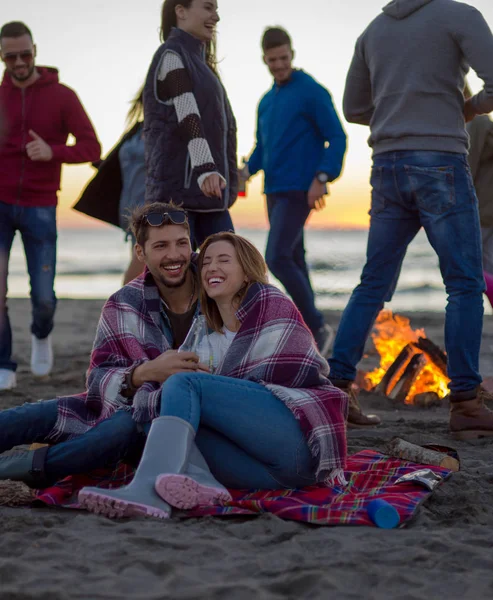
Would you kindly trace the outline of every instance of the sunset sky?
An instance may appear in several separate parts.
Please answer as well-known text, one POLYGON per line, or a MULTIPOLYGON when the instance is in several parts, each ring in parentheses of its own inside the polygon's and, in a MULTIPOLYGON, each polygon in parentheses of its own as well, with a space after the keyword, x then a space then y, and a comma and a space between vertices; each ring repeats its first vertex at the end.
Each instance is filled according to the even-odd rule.
MULTIPOLYGON (((128 103, 144 79, 152 56, 159 44, 159 28, 161 0, 86 0, 82 4, 71 0, 25 0, 19 3, 2 3, 1 21, 22 20, 31 28, 38 48, 38 64, 58 67, 62 81, 77 91, 96 128, 106 154, 123 133, 128 103)), ((340 115, 345 78, 356 39, 372 18, 378 14, 384 2, 373 0, 308 0, 302 3, 291 0, 218 0, 221 19, 218 30, 218 49, 221 76, 226 87, 238 121, 238 148, 240 157, 249 154, 254 142, 256 106, 261 96, 271 85, 271 78, 261 59, 260 39, 265 26, 282 25, 291 33, 296 52, 295 65, 309 72, 330 90, 340 115)), ((332 187, 326 210, 312 217, 310 225, 320 227, 365 227, 368 221, 370 152, 366 142, 369 129, 344 123, 350 140, 344 175, 332 187)), ((89 226, 95 223, 70 209, 93 170, 89 166, 64 167, 59 217, 60 226, 89 226)), ((248 199, 239 199, 233 211, 236 226, 265 226, 265 220, 261 187, 261 176, 257 176, 250 185, 248 199)), ((470 0, 470 4, 480 10, 493 27, 493 3, 489 0, 470 0)), ((474 90, 480 89, 481 83, 472 75, 470 81, 474 90)))

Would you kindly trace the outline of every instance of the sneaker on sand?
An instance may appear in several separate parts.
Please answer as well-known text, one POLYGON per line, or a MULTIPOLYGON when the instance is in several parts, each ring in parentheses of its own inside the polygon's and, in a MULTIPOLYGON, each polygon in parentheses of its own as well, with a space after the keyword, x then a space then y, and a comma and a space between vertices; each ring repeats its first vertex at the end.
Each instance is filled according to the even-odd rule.
POLYGON ((0 392, 10 390, 16 388, 16 374, 14 371, 6 369, 0 369, 0 392))
POLYGON ((314 335, 315 340, 320 353, 325 359, 332 348, 332 346, 335 337, 334 330, 328 324, 324 324, 314 335))
POLYGON ((31 371, 37 377, 44 377, 50 374, 53 366, 53 353, 52 348, 51 335, 44 339, 39 339, 32 334, 31 371))

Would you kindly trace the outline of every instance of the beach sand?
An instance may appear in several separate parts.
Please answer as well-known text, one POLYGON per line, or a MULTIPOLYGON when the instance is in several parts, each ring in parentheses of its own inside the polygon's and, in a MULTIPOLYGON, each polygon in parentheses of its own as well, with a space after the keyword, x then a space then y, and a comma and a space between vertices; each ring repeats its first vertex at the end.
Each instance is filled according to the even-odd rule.
MULTIPOLYGON (((137 599, 194 598, 236 600, 294 598, 319 599, 480 599, 493 598, 493 442, 456 443, 447 434, 448 406, 431 409, 396 408, 389 400, 366 393, 362 395, 362 406, 381 415, 384 424, 375 430, 349 433, 349 452, 367 448, 382 450, 386 442, 397 435, 416 442, 434 442, 457 447, 462 461, 462 471, 445 484, 421 507, 413 524, 402 530, 379 530, 375 528, 317 527, 283 521, 271 516, 242 519, 171 520, 167 522, 140 520, 116 522, 85 513, 48 509, 0 509, 0 600, 137 599)), ((81 391, 102 301, 59 301, 54 339, 56 365, 50 381, 36 382, 29 373, 30 334, 28 328, 30 308, 27 300, 10 300, 19 383, 15 392, 0 395, 0 408, 81 391)), ((443 346, 443 314, 415 313, 410 315, 413 327, 424 327, 430 339, 443 346)), ((483 375, 493 377, 493 317, 486 318, 481 363, 483 375)), ((370 343, 363 367, 375 364, 375 356, 370 343)), ((341 314, 329 311, 328 320, 335 328, 341 314)))

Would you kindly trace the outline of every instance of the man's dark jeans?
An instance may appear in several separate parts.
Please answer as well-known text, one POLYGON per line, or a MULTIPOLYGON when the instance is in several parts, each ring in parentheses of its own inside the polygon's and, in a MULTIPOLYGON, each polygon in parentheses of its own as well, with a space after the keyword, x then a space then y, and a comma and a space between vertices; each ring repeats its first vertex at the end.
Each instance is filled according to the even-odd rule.
POLYGON ((44 339, 51 333, 54 324, 53 320, 56 307, 56 298, 54 290, 54 283, 56 264, 57 230, 56 225, 56 207, 29 207, 7 204, 0 201, 0 369, 16 370, 17 364, 11 360, 12 346, 12 332, 7 310, 7 284, 9 256, 16 231, 21 232, 30 280, 32 308, 32 322, 31 331, 38 339, 44 339))
POLYGON ((266 262, 271 272, 283 285, 300 311, 305 322, 313 333, 320 329, 324 324, 324 318, 321 312, 315 307, 315 297, 310 280, 309 273, 305 258, 304 235, 304 226, 311 210, 308 205, 306 192, 291 191, 267 195, 267 204, 270 227, 266 250, 266 262))
POLYGON ((399 271, 408 246, 422 226, 439 259, 439 265, 448 296, 445 326, 445 344, 448 357, 448 374, 451 380, 450 389, 452 393, 473 391, 481 382, 479 371, 479 354, 482 336, 484 279, 482 269, 481 235, 477 200, 466 155, 423 151, 386 153, 375 156, 371 179, 372 191, 371 220, 367 250, 367 261, 362 273, 361 282, 354 291, 342 317, 330 361, 331 379, 355 380, 356 366, 362 357, 366 340, 383 303, 391 298, 399 271))
MULTIPOLYGON (((53 483, 70 475, 85 473, 96 469, 115 466, 119 460, 141 447, 144 439, 130 412, 121 410, 115 413, 109 418, 80 436, 67 440, 57 438, 57 443, 48 450, 45 461, 45 474, 48 481, 53 483)), ((48 400, 24 405, 11 409, 0 411, 0 453, 7 451, 15 446, 34 443, 52 443, 51 436, 58 417, 57 400, 48 400)))

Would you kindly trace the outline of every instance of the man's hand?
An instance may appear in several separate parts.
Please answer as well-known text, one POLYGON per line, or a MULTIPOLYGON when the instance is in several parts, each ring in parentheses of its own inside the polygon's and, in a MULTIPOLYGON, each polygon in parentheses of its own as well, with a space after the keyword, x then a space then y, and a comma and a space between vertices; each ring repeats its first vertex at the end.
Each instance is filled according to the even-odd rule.
POLYGON ((50 146, 37 134, 33 130, 29 130, 29 135, 34 139, 26 145, 26 150, 29 158, 33 161, 39 161, 48 162, 52 160, 53 156, 53 152, 50 146))
POLYGON ((207 177, 204 181, 202 185, 201 190, 206 197, 215 197, 222 198, 222 190, 225 190, 226 184, 219 174, 213 173, 207 177))
POLYGON ((310 208, 317 211, 325 208, 326 204, 325 198, 324 196, 328 194, 327 185, 321 182, 315 177, 310 187, 308 194, 308 204, 310 208))
POLYGON ((471 102, 471 99, 467 99, 465 103, 464 108, 464 118, 466 123, 467 123, 473 120, 477 115, 477 114, 471 102))
POLYGON ((200 363, 198 355, 191 352, 178 352, 175 350, 170 350, 165 352, 155 359, 138 366, 134 371, 132 377, 132 383, 134 387, 138 388, 148 381, 163 383, 174 374, 182 372, 194 372, 198 371, 205 372, 209 372, 208 366, 200 363))

